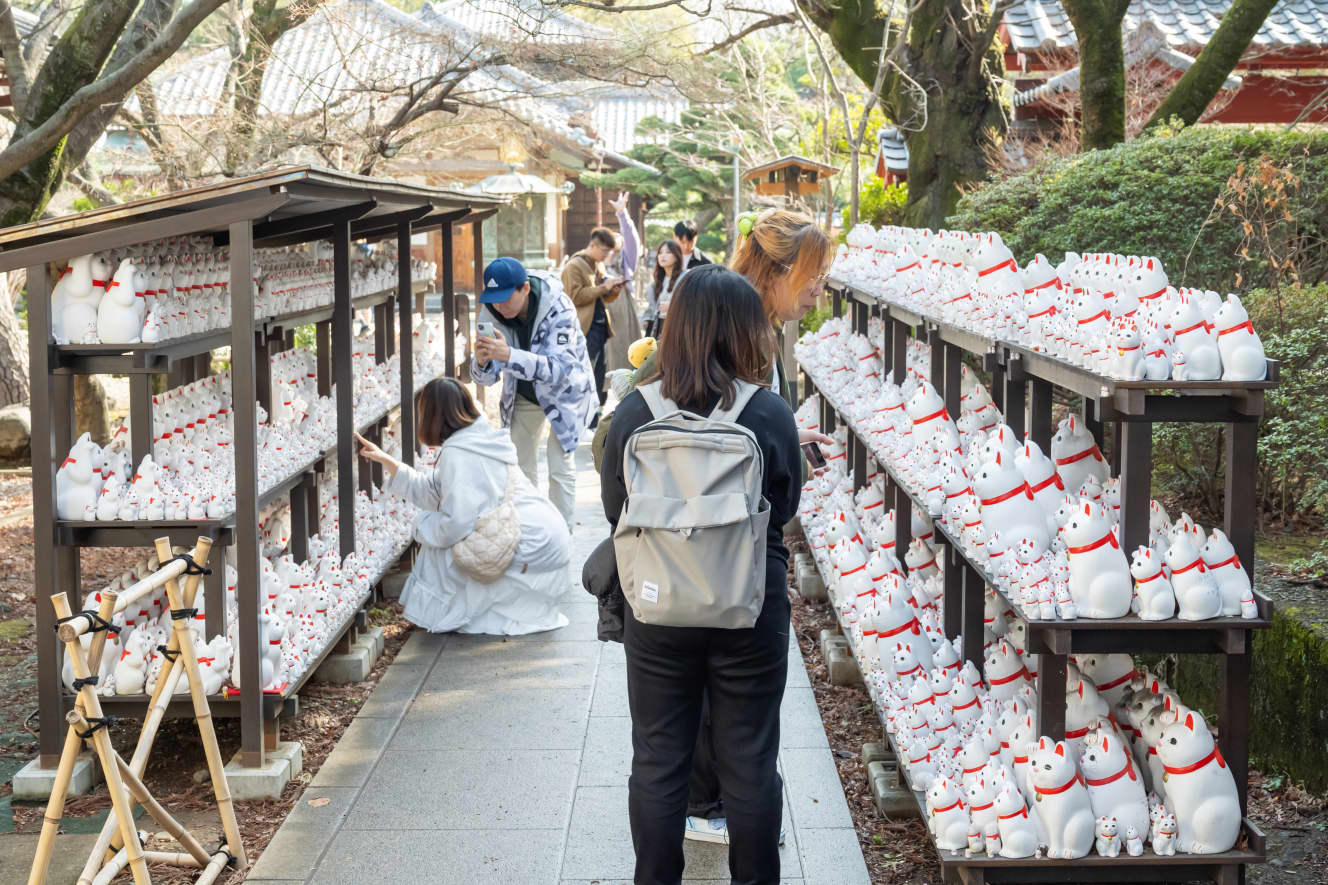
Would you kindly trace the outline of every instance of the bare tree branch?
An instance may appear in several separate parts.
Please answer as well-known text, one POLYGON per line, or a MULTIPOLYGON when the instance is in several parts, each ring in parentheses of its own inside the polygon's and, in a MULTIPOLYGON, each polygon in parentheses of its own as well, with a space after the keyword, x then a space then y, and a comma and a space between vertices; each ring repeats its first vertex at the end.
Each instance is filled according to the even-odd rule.
POLYGON ((694 10, 687 7, 684 0, 658 0, 658 2, 635 5, 618 5, 614 3, 597 3, 584 0, 561 0, 558 5, 591 9, 603 12, 620 13, 636 13, 668 8, 676 6, 693 15, 700 17, 708 17, 712 10, 712 0, 707 0, 704 10, 694 10))
POLYGON ((784 14, 766 18, 752 23, 719 43, 709 46, 702 50, 693 53, 694 58, 718 51, 723 51, 738 43, 750 35, 761 30, 793 23, 797 20, 795 14, 784 14))
POLYGON ((0 179, 8 177, 56 146, 75 126, 105 102, 118 100, 175 52, 199 23, 220 6, 226 0, 194 0, 141 52, 119 69, 81 88, 51 116, 35 128, 0 151, 0 179))
POLYGON ((993 8, 986 22, 976 45, 972 47, 967 73, 968 83, 975 84, 981 75, 983 59, 995 39, 1003 18, 1004 12, 1016 4, 1019 0, 1000 0, 993 8))
POLYGON ((114 204, 120 202, 114 195, 97 181, 86 161, 80 167, 70 173, 70 180, 87 197, 102 206, 114 204))

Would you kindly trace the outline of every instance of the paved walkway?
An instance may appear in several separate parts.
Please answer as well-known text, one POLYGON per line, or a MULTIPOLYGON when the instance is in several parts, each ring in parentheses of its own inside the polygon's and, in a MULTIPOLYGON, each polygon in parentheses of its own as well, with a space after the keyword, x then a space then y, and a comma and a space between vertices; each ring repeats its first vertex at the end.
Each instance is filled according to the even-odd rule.
MULTIPOLYGON (((324 885, 390 883, 540 885, 622 885, 631 881, 634 865, 627 814, 627 784, 631 753, 623 647, 596 641, 596 605, 579 587, 580 563, 608 530, 599 508, 597 477, 585 446, 578 453, 578 505, 572 577, 563 605, 571 624, 553 633, 512 639, 414 633, 249 875, 248 883, 324 885)), ((781 852, 785 883, 864 885, 869 881, 801 656, 793 643, 783 714, 780 763, 785 782, 786 845, 781 852)), ((727 882, 727 847, 687 842, 687 882, 727 882)))

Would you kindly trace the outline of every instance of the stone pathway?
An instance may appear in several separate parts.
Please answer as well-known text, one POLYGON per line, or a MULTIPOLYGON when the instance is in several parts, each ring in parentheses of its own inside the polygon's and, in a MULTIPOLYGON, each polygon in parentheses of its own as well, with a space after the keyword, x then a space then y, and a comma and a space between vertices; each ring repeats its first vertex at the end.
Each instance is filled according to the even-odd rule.
MULTIPOLYGON (((588 446, 578 451, 578 504, 572 575, 562 606, 572 623, 558 631, 519 639, 414 633, 249 875, 252 884, 369 885, 373 883, 620 885, 631 882, 634 864, 627 814, 627 783, 631 754, 623 647, 596 640, 596 605, 579 586, 580 563, 607 532, 588 446)), ((780 764, 785 783, 786 846, 781 850, 784 883, 866 885, 869 880, 800 653, 793 643, 783 713, 780 764)), ((727 882, 727 847, 687 842, 687 882, 727 882)))

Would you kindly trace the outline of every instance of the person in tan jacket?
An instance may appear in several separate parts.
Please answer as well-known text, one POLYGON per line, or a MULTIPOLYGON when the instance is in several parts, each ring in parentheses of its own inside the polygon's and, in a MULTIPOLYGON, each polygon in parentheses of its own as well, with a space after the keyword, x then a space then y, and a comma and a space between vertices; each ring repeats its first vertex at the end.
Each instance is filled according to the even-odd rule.
MULTIPOLYGON (((615 247, 613 232, 598 226, 591 233, 587 247, 574 255, 566 264, 561 275, 563 289, 576 307, 593 368, 597 393, 601 407, 607 398, 604 383, 606 369, 605 346, 613 332, 606 307, 621 295, 625 282, 621 277, 606 278, 602 266, 615 247)), ((598 415, 591 425, 592 429, 598 421, 598 415)))

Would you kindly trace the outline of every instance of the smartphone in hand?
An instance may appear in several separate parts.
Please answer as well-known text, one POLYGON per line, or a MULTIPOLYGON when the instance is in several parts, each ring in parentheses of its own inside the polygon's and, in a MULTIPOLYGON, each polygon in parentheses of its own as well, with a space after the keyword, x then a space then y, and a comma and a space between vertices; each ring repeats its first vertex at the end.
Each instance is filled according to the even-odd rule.
POLYGON ((497 336, 493 323, 487 322, 477 322, 476 327, 477 337, 492 338, 496 338, 497 336))
POLYGON ((827 462, 818 444, 814 442, 803 443, 801 447, 810 465, 815 471, 827 467, 827 462))

